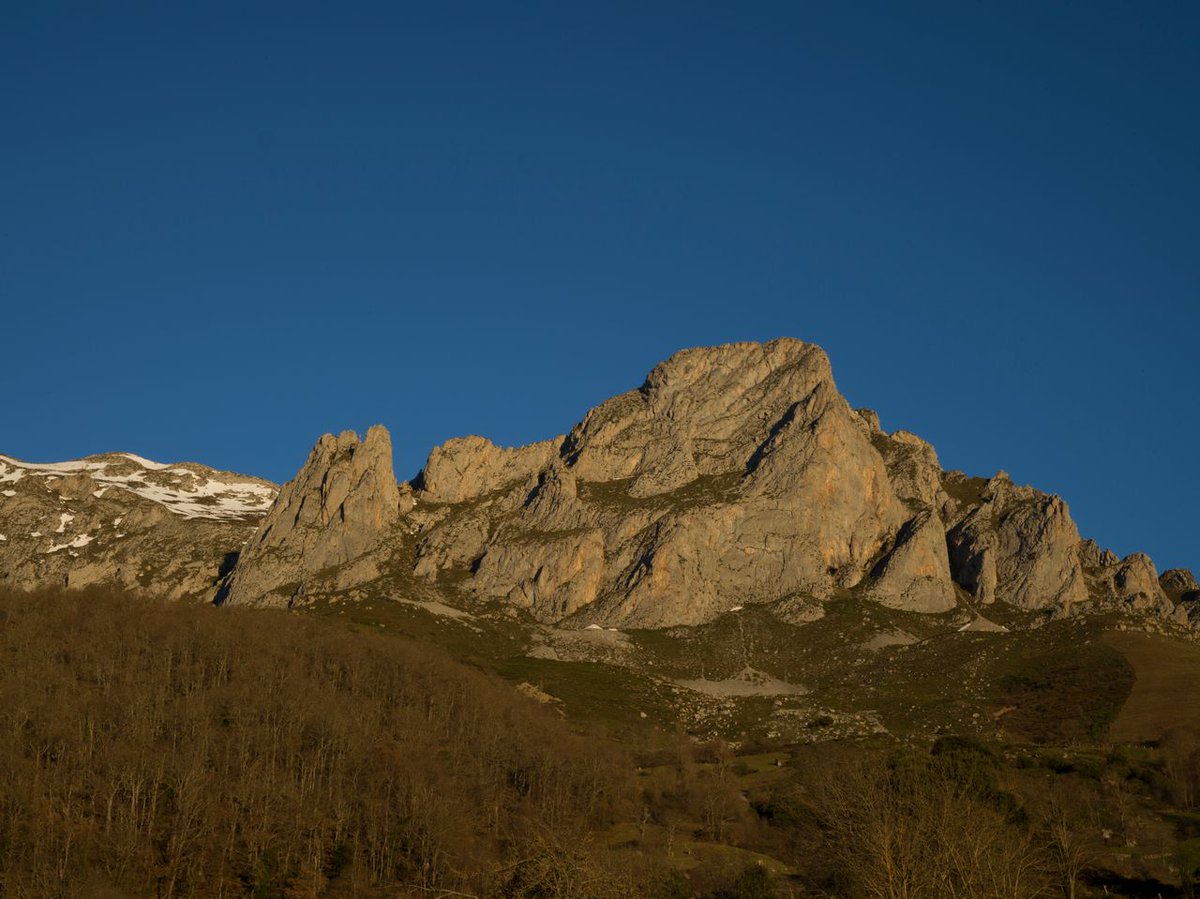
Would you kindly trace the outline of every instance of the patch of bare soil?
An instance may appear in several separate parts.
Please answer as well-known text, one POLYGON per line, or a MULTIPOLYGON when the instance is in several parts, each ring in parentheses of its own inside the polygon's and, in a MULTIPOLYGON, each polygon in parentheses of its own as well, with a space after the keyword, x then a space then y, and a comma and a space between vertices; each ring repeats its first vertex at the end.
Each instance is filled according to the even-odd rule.
POLYGON ((728 697, 802 695, 808 692, 804 687, 784 681, 750 667, 746 667, 732 677, 721 680, 697 679, 673 681, 679 686, 714 697, 723 698, 728 697))

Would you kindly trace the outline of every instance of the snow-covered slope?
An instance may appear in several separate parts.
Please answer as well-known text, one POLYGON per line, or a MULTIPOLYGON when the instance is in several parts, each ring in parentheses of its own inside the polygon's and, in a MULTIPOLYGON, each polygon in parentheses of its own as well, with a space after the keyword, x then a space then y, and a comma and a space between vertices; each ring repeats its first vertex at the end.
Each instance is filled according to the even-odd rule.
POLYGON ((44 487, 53 491, 55 483, 80 476, 90 478, 97 485, 92 494, 98 498, 111 488, 123 490, 162 505, 175 514, 190 518, 253 520, 264 514, 279 490, 276 486, 260 479, 218 471, 193 463, 161 464, 130 453, 115 453, 87 457, 81 460, 53 463, 29 463, 0 454, 0 496, 15 496, 14 485, 28 477, 39 479, 44 487))
POLYGON ((277 486, 261 479, 216 470, 193 463, 162 464, 129 453, 111 453, 67 462, 31 463, 0 454, 0 585, 24 589, 53 586, 79 587, 100 584, 167 596, 213 599, 223 575, 278 493, 277 486))

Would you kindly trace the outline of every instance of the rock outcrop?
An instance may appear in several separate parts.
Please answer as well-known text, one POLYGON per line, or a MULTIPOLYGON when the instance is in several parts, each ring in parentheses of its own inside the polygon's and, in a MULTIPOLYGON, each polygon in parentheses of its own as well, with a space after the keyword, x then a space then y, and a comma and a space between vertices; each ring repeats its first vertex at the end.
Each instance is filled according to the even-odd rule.
POLYGON ((1025 609, 1040 609, 1086 601, 1088 594, 1079 558, 1080 537, 1063 499, 1013 484, 1008 475, 1001 471, 981 488, 978 505, 965 504, 948 532, 950 561, 956 581, 983 603, 1000 601, 1025 609))
MULTIPOLYGON (((1174 569, 1159 576, 1152 560, 1145 553, 1133 553, 1122 559, 1110 550, 1102 549, 1092 539, 1080 542, 1078 554, 1088 587, 1088 597, 1093 609, 1123 612, 1135 612, 1153 618, 1172 619, 1187 626, 1188 619, 1190 587, 1194 580, 1186 569, 1174 569)), ((1196 593, 1193 598, 1200 599, 1200 593, 1196 593)))
POLYGON ((827 357, 818 347, 792 340, 682 351, 654 369, 639 389, 613 398, 590 411, 552 455, 555 441, 523 450, 502 450, 476 438, 437 449, 417 482, 418 574, 435 578, 449 566, 459 566, 465 589, 477 595, 510 598, 547 622, 574 614, 587 621, 645 626, 701 623, 737 604, 773 602, 801 594, 822 597, 863 584, 883 558, 868 594, 881 602, 922 611, 944 611, 955 604, 944 537, 937 508, 937 473, 929 471, 932 448, 908 434, 897 439, 896 467, 903 471, 903 496, 896 491, 876 441, 889 439, 863 413, 852 410, 836 389, 827 357), (458 497, 463 506, 446 514, 430 506, 458 497))
POLYGON ((1138 611, 1151 611, 1165 615, 1169 615, 1173 608, 1173 604, 1161 587, 1155 566, 1149 556, 1143 553, 1133 553, 1122 560, 1113 572, 1112 579, 1113 590, 1119 601, 1138 611))
POLYGON ((1176 568, 1167 570, 1160 576, 1159 583, 1169 600, 1175 604, 1174 617, 1177 622, 1200 629, 1200 584, 1189 569, 1176 568))
POLYGON ((392 439, 384 427, 375 425, 361 442, 355 433, 347 431, 336 437, 328 433, 319 439, 299 473, 280 490, 279 495, 238 560, 237 566, 221 600, 233 604, 284 605, 303 595, 309 586, 338 587, 369 582, 380 575, 378 560, 370 556, 392 533, 400 514, 400 496, 392 464, 392 439))
POLYGON ((1163 572, 1159 579, 1159 583, 1161 588, 1171 601, 1175 603, 1200 601, 1200 583, 1189 569, 1175 568, 1163 572))
POLYGON ((898 536, 895 547, 881 562, 875 579, 866 594, 888 607, 910 611, 933 612, 947 611, 955 607, 957 599, 954 582, 945 576, 950 567, 944 528, 936 513, 927 509, 905 524, 898 536))

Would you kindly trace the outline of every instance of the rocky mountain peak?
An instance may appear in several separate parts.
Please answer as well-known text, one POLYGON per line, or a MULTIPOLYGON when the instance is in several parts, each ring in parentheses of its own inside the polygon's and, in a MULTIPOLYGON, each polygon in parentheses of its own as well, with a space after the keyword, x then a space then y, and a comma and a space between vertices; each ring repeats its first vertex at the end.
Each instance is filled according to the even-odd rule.
MULTIPOLYGON (((681 351, 653 369, 638 389, 621 394, 589 411, 563 442, 504 451, 479 438, 453 442, 434 452, 420 479, 418 499, 450 503, 489 494, 486 504, 426 512, 418 505, 418 573, 436 579, 442 571, 468 571, 467 589, 481 596, 509 596, 551 621, 573 613, 597 621, 657 626, 705 621, 738 603, 776 601, 800 593, 821 596, 863 583, 884 556, 891 562, 871 595, 906 608, 940 611, 954 604, 944 536, 936 508, 911 509, 892 486, 884 459, 874 444, 879 424, 850 409, 834 383, 827 355, 818 347, 790 338, 764 344, 746 343, 681 351)), ((896 443, 936 468, 936 454, 917 437, 900 438, 896 443)))
POLYGON ((313 493, 308 481, 338 482, 337 450, 319 445, 304 472, 281 493, 277 507, 298 510, 269 516, 239 566, 230 597, 255 601, 240 580, 294 543, 286 522, 305 527, 301 569, 294 560, 272 577, 292 591, 320 570, 325 589, 364 584, 379 575, 368 547, 399 543, 412 533, 416 561, 411 573, 433 585, 448 581, 472 597, 505 599, 543 621, 656 627, 703 623, 750 602, 807 615, 841 590, 905 611, 942 614, 966 596, 980 603, 1069 612, 1094 600, 1167 615, 1170 605, 1147 558, 1120 561, 1081 541, 1063 499, 1017 484, 1003 471, 986 480, 941 470, 935 448, 910 431, 884 432, 874 411, 852 409, 836 388, 828 358, 819 347, 793 339, 682 350, 651 370, 641 385, 592 408, 566 437, 508 449, 479 436, 454 439, 435 449, 410 491, 412 508, 396 513, 403 526, 389 535, 396 503, 364 502, 371 515, 332 516, 323 493, 308 502, 321 513, 305 520, 303 495, 313 493))
POLYGON ((455 438, 434 449, 413 483, 396 483, 390 435, 383 427, 320 437, 299 473, 282 488, 189 465, 163 466, 124 453, 41 467, 0 456, 0 559, 11 558, 9 583, 152 582, 145 559, 157 559, 168 590, 194 595, 238 562, 217 596, 229 603, 287 604, 320 594, 401 596, 416 589, 458 603, 498 598, 549 624, 660 627, 703 624, 752 603, 790 620, 810 620, 836 597, 850 596, 900 610, 928 614, 999 603, 1032 613, 1079 614, 1091 609, 1114 609, 1185 624, 1200 619, 1200 589, 1189 571, 1157 573, 1150 558, 1136 553, 1122 559, 1081 537, 1062 498, 1014 482, 1003 470, 987 479, 942 470, 934 446, 907 430, 885 431, 873 410, 851 408, 836 386, 827 355, 813 343, 781 339, 683 350, 651 369, 641 384, 590 409, 567 435, 519 447, 502 447, 481 436, 455 438), (143 536, 121 545, 125 561, 86 568, 80 561, 84 544, 106 545, 103 526, 77 535, 70 530, 93 505, 120 497, 127 506, 109 519, 143 536), (187 521, 208 554, 183 576, 177 562, 162 561, 161 539, 187 521))
POLYGON ((647 474, 647 482, 681 487, 680 479, 695 470, 695 477, 744 469, 776 423, 796 401, 811 394, 819 383, 833 383, 828 359, 821 348, 792 339, 779 339, 766 344, 742 343, 680 351, 653 369, 639 389, 624 393, 592 409, 568 436, 563 450, 579 478, 591 481, 610 481, 647 474), (665 465, 678 470, 667 477, 658 471, 665 465))
POLYGON ((321 436, 298 474, 281 489, 278 498, 242 554, 222 600, 231 603, 285 604, 304 592, 306 580, 318 572, 343 568, 342 577, 357 582, 379 576, 376 561, 367 557, 392 530, 400 514, 400 495, 393 468, 391 437, 384 427, 376 424, 361 441, 353 431, 321 436))

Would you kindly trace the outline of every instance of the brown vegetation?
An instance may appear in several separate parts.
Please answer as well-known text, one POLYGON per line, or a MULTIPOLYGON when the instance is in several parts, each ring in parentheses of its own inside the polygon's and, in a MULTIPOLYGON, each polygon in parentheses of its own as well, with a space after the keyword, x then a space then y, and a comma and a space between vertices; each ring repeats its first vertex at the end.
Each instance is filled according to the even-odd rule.
POLYGON ((1190 700, 1200 689, 1200 656, 1195 643, 1132 631, 1116 631, 1105 634, 1105 642, 1122 653, 1132 667, 1136 677, 1130 696, 1113 725, 1112 739, 1132 741, 1160 739, 1166 732, 1182 727, 1200 731, 1200 704, 1190 700))
POLYGON ((396 895, 398 888, 486 893, 503 861, 536 836, 529 822, 560 835, 606 826, 630 768, 612 747, 575 737, 550 714, 499 683, 416 644, 338 629, 284 613, 226 612, 208 608, 154 606, 100 594, 64 596, 0 596, 0 894, 8 896, 224 896, 396 895))
POLYGON ((628 747, 582 729, 608 720, 576 721, 426 644, 298 614, 131 602, 113 594, 0 594, 0 897, 183 897, 496 896, 541 899, 635 896, 722 899, 766 897, 1032 897, 1106 895, 1189 895, 1200 878, 1200 738, 1181 729, 1154 746, 989 746, 966 737, 943 737, 930 747, 839 743, 734 748, 645 728, 628 747))

